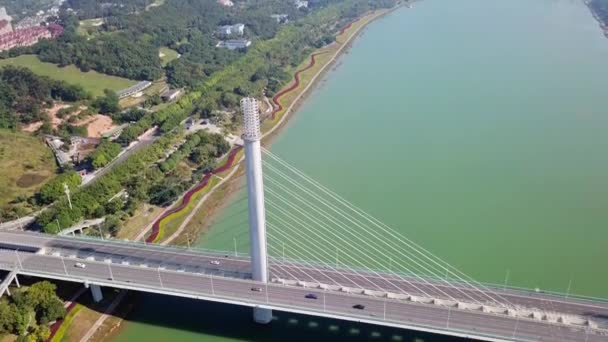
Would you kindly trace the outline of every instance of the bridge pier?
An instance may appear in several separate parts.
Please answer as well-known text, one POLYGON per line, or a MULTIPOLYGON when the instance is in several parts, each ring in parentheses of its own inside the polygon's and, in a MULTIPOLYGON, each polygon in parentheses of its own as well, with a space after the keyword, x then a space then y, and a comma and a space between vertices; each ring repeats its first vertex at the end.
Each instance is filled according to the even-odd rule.
POLYGON ((272 320, 272 310, 270 309, 258 307, 254 307, 253 312, 253 318, 255 323, 262 324, 267 324, 271 322, 272 320))
MULTIPOLYGON (((261 148, 260 142, 261 138, 259 111, 257 100, 253 98, 243 98, 240 103, 244 116, 244 127, 243 138, 245 150, 247 186, 248 194, 248 215, 250 243, 250 251, 252 274, 252 280, 262 283, 268 283, 267 251, 264 196, 262 167, 261 148)), ((270 322, 272 318, 272 310, 256 307, 253 314, 254 322, 262 324, 266 324, 270 322)))
POLYGON ((103 299, 103 294, 100 286, 98 285, 90 285, 91 292, 93 299, 94 302, 97 303, 101 302, 103 299))

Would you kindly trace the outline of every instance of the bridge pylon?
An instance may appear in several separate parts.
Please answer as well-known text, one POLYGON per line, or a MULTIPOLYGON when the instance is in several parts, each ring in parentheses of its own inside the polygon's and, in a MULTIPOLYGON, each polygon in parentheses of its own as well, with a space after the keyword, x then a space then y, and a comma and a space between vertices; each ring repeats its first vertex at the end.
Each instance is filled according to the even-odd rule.
MULTIPOLYGON (((266 231, 264 197, 261 151, 260 141, 261 137, 259 111, 257 99, 251 98, 243 98, 240 103, 244 116, 244 127, 243 138, 245 150, 247 187, 248 197, 248 213, 250 244, 250 250, 252 270, 252 277, 254 281, 268 283, 266 231)), ((254 321, 258 323, 265 324, 269 323, 272 319, 272 310, 263 308, 257 307, 254 310, 254 321)), ((266 287, 261 290, 266 291, 266 287)))

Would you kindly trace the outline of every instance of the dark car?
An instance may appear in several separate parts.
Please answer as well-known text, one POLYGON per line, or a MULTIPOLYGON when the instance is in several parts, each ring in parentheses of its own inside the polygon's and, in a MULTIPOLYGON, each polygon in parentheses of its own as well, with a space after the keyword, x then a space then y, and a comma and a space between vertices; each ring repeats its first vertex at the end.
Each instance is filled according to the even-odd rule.
POLYGON ((310 299, 318 299, 318 296, 316 294, 310 293, 308 294, 307 295, 306 293, 305 298, 310 299))
POLYGON ((352 307, 355 309, 361 310, 365 309, 365 306, 361 304, 357 304, 352 307))
POLYGON ((252 290, 250 291, 258 292, 262 292, 262 288, 258 287, 254 287, 250 289, 252 290))

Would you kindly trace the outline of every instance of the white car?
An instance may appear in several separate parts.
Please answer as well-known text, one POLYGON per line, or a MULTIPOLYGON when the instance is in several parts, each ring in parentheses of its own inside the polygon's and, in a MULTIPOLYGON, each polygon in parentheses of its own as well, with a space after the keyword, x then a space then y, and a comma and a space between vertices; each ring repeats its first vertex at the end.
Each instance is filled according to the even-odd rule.
POLYGON ((82 263, 76 263, 74 266, 78 268, 84 269, 85 267, 86 269, 86 265, 82 263))
POLYGON ((210 264, 215 265, 220 265, 220 262, 218 260, 214 260, 210 262, 210 264))

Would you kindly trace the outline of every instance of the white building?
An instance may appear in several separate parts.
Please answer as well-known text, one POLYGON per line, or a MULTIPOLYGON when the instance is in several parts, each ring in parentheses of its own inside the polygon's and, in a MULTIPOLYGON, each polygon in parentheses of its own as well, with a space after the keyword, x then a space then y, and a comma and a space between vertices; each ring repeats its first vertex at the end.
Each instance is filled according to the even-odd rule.
POLYGON ((245 25, 241 23, 236 23, 238 24, 230 25, 226 25, 218 27, 218 33, 222 35, 237 35, 242 36, 244 33, 245 25))
POLYGON ((231 0, 218 0, 218 3, 223 6, 227 7, 231 7, 235 5, 234 4, 231 0))
POLYGON ((276 20, 278 24, 279 23, 282 24, 286 24, 288 21, 288 15, 286 14, 272 14, 270 17, 276 20))
POLYGON ((226 48, 230 50, 243 49, 248 47, 252 44, 250 40, 242 39, 238 39, 236 40, 227 40, 218 42, 217 46, 215 47, 222 48, 226 48))
POLYGON ((295 0, 295 4, 296 8, 300 9, 301 8, 308 8, 309 2, 304 0, 295 0))

